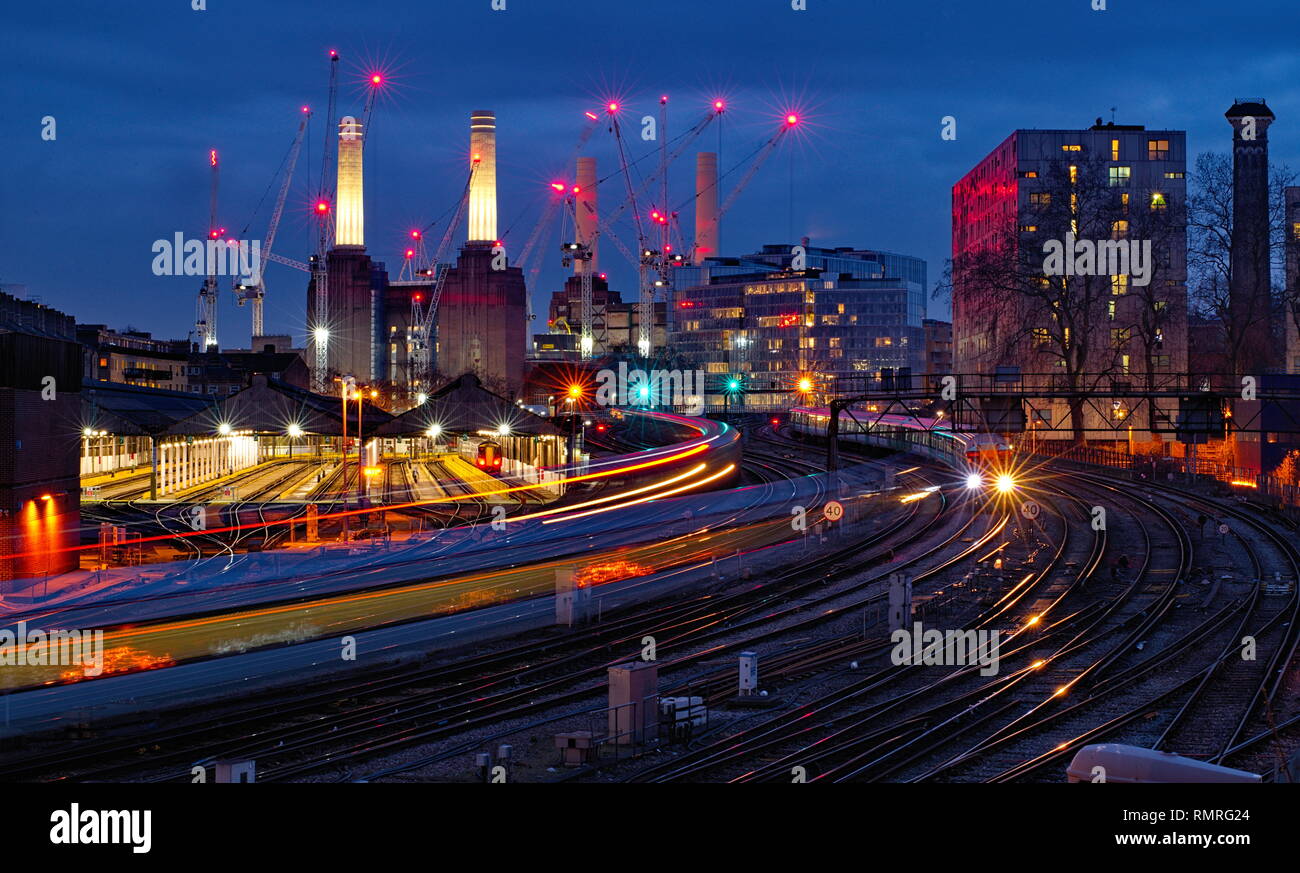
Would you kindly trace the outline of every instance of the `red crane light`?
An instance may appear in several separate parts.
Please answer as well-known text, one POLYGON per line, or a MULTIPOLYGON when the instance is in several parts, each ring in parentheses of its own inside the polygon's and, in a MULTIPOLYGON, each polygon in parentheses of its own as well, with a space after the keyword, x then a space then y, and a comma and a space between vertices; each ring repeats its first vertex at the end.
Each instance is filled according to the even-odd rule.
POLYGON ((316 203, 315 209, 318 214, 323 214, 329 211, 329 204, 326 200, 321 200, 316 203))
POLYGON ((411 238, 419 240, 421 237, 421 232, 417 229, 413 229, 410 233, 411 238))
POLYGON ((379 73, 374 73, 370 78, 372 85, 377 86, 383 83, 383 76, 379 73))
POLYGON ((616 102, 610 102, 607 107, 607 111, 611 114, 616 113, 619 109, 619 104, 616 102))
POLYGON ((405 258, 409 259, 413 257, 414 253, 414 250, 408 248, 405 252, 405 258))
POLYGON ((563 192, 565 188, 564 184, 560 182, 553 182, 550 186, 555 190, 559 192, 563 192))
POLYGON ((592 120, 596 120, 599 118, 596 114, 589 111, 585 111, 585 115, 592 120))
POLYGON ((713 106, 716 112, 722 112, 725 108, 725 104, 723 100, 719 99, 714 101, 713 106))
POLYGON ((793 126, 797 124, 799 119, 796 114, 791 113, 787 115, 785 119, 787 126, 793 126))
POLYGON ((416 293, 414 296, 414 300, 418 302, 422 301, 422 294, 416 293))

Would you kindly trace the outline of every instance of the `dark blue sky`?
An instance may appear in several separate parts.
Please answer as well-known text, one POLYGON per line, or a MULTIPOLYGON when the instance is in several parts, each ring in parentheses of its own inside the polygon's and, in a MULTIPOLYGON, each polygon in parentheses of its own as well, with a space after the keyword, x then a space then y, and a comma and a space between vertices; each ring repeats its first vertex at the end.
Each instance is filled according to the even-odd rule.
MULTIPOLYGON (((696 119, 715 95, 728 98, 721 162, 725 170, 768 137, 787 108, 800 112, 808 123, 761 171, 723 222, 722 250, 734 255, 789 238, 788 225, 818 244, 875 247, 923 256, 937 277, 950 246, 949 186, 1016 127, 1083 128, 1116 106, 1115 121, 1188 130, 1189 153, 1227 149, 1231 133, 1221 114, 1236 96, 1264 96, 1279 117, 1271 132, 1274 161, 1300 168, 1300 8, 1291 0, 1109 0, 1103 13, 1081 0, 807 0, 808 11, 792 11, 787 0, 508 0, 505 12, 492 11, 490 0, 332 2, 328 0, 207 0, 207 11, 191 11, 189 0, 109 2, 6 3, 3 33, 0 282, 25 284, 30 294, 79 318, 183 338, 192 328, 198 279, 153 277, 151 243, 179 232, 201 237, 207 224, 209 146, 223 155, 220 223, 261 239, 274 194, 253 214, 290 144, 304 102, 324 114, 328 48, 342 53, 340 114, 361 112, 364 73, 378 65, 392 77, 367 143, 367 244, 395 272, 405 232, 445 213, 463 186, 469 112, 481 108, 497 111, 500 230, 517 252, 537 220, 550 179, 571 174, 570 160, 587 111, 613 95, 626 101, 630 132, 664 92, 671 96, 670 137, 696 119), (957 117, 957 141, 940 140, 940 118, 957 117), (57 141, 41 140, 41 118, 57 118, 57 141)), ((308 210, 320 165, 321 127, 317 122, 304 150, 275 249, 302 260, 313 246, 308 210)), ((305 322, 305 275, 273 264, 268 269, 267 330, 301 335, 305 322)), ((220 314, 222 345, 247 345, 249 315, 225 295, 220 314)), ((547 266, 533 295, 540 309, 560 278, 557 233, 547 240, 547 266)), ((616 287, 630 295, 634 271, 607 245, 601 255, 616 287)), ((693 158, 688 154, 671 175, 674 205, 692 196, 693 158)), ((612 137, 601 130, 585 150, 600 159, 602 176, 615 169, 612 137)), ((603 189, 602 208, 613 206, 615 178, 603 189)), ((697 147, 718 145, 712 130, 697 147)))

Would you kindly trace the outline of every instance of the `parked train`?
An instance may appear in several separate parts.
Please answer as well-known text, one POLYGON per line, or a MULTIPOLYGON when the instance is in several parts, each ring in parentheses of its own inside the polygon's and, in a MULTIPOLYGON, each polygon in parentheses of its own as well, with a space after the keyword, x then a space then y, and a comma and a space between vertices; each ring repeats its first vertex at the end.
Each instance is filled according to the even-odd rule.
MULTIPOLYGON (((1012 468, 1013 447, 998 434, 954 432, 949 423, 939 419, 896 414, 881 415, 860 410, 845 410, 840 413, 839 438, 842 442, 853 442, 920 455, 964 471, 1004 471, 1012 468)), ((791 411, 789 419, 792 431, 808 436, 825 438, 830 418, 830 408, 795 407, 791 411)))
POLYGON ((499 442, 491 440, 483 440, 477 447, 476 463, 479 468, 489 471, 499 471, 502 466, 502 448, 499 442))

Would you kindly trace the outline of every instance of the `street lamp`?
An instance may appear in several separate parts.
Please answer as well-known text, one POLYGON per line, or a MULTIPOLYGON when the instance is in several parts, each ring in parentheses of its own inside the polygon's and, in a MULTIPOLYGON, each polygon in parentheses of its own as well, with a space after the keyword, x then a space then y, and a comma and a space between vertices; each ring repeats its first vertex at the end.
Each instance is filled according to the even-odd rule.
MULTIPOLYGON (((290 440, 294 440, 303 436, 303 429, 296 423, 291 423, 287 428, 286 432, 290 440)), ((291 441, 289 447, 290 448, 289 457, 291 460, 293 456, 294 443, 291 441)))

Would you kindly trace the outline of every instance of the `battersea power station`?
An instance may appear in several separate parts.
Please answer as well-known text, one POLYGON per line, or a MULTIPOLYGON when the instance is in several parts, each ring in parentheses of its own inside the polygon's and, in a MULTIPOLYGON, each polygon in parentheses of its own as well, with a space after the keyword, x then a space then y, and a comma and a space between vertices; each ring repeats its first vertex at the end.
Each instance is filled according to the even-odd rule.
POLYGON ((361 121, 347 116, 339 124, 334 244, 324 255, 324 269, 316 269, 308 288, 307 313, 310 324, 307 361, 324 372, 315 389, 328 391, 328 379, 348 375, 363 383, 401 385, 412 401, 444 380, 471 373, 489 390, 511 398, 518 397, 523 384, 527 330, 527 293, 522 269, 509 265, 497 238, 496 121, 493 111, 472 112, 470 135, 471 164, 466 196, 460 205, 466 216, 467 234, 455 262, 408 268, 395 278, 367 253, 365 235, 363 154, 366 132, 361 121))

